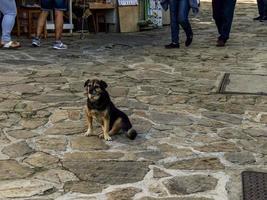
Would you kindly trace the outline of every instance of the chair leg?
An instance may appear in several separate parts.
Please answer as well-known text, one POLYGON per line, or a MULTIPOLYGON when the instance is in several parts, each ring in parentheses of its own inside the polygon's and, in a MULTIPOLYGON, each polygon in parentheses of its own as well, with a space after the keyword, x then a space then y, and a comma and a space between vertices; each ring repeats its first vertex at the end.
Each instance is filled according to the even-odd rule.
POLYGON ((20 20, 18 14, 16 17, 16 23, 17 33, 17 37, 20 37, 21 33, 20 28, 20 20))

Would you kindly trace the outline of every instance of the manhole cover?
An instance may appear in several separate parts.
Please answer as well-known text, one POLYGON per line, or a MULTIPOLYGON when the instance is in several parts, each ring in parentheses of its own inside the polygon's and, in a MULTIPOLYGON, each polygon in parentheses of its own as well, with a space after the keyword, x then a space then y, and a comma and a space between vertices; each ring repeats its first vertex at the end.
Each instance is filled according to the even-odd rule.
POLYGON ((244 171, 246 172, 242 172, 242 176, 243 192, 243 200, 267 200, 267 173, 258 172, 244 171))
POLYGON ((267 75, 254 75, 238 74, 234 74, 226 73, 224 76, 219 89, 219 93, 226 94, 244 94, 263 95, 267 95, 267 75))

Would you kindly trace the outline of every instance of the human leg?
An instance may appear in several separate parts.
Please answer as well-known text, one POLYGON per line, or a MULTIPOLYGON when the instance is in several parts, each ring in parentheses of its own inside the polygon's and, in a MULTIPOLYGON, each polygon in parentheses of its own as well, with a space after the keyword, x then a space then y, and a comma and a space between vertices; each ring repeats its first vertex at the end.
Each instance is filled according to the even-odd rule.
POLYGON ((7 43, 11 41, 11 32, 14 26, 17 12, 15 0, 0 0, 0 6, 1 4, 0 10, 3 15, 2 24, 2 33, 1 42, 3 43, 7 43))
POLYGON ((187 0, 178 0, 178 24, 180 24, 185 32, 187 37, 187 39, 185 43, 186 46, 189 46, 191 43, 193 39, 193 33, 190 22, 189 21, 188 17, 190 9, 189 1, 187 0))
POLYGON ((230 33, 233 19, 234 15, 235 6, 236 2, 236 0, 222 0, 224 1, 223 10, 223 16, 224 16, 221 30, 221 34, 220 38, 226 42, 229 38, 230 33))
POLYGON ((225 0, 212 0, 212 4, 213 18, 215 22, 219 35, 221 34, 221 30, 223 19, 223 1, 225 0))
POLYGON ((64 22, 63 18, 64 12, 65 11, 68 9, 68 4, 66 0, 55 0, 54 8, 55 10, 55 37, 56 41, 53 47, 53 48, 58 49, 65 49, 68 47, 61 42, 61 41, 63 29, 64 22))
POLYGON ((179 42, 179 32, 178 15, 178 4, 177 0, 170 0, 170 11, 171 27, 171 35, 172 43, 178 44, 179 42))

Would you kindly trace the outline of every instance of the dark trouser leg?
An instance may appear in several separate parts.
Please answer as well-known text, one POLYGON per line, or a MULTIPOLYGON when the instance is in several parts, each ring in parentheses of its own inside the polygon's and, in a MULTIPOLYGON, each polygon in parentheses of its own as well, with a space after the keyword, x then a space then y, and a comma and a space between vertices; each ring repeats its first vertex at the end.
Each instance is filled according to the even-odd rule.
POLYGON ((221 31, 223 22, 223 4, 224 0, 212 0, 212 4, 213 18, 215 20, 215 24, 216 24, 219 35, 221 35, 221 31))
POLYGON ((187 37, 189 37, 193 35, 193 34, 192 30, 191 25, 188 18, 190 8, 189 1, 187 0, 178 0, 178 23, 181 25, 185 32, 187 37))
POLYGON ((221 33, 220 38, 225 41, 227 41, 229 38, 230 33, 233 19, 234 13, 235 8, 236 0, 221 0, 224 1, 223 12, 223 21, 221 29, 221 33))
POLYGON ((264 7, 264 11, 263 12, 264 16, 263 17, 265 16, 266 18, 267 14, 267 0, 263 0, 264 7))
POLYGON ((266 0, 257 0, 258 11, 260 16, 260 17, 264 17, 265 15, 265 5, 264 1, 266 0))
POLYGON ((171 34, 172 42, 175 43, 179 43, 179 33, 178 16, 178 0, 170 0, 170 10, 171 26, 171 34))

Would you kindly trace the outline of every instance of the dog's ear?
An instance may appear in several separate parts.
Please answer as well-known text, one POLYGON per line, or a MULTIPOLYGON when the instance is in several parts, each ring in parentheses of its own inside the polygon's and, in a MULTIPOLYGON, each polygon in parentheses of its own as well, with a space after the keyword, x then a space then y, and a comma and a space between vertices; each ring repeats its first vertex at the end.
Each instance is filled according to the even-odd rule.
POLYGON ((86 82, 85 80, 84 87, 88 87, 87 86, 90 81, 90 80, 89 78, 86 82))
POLYGON ((102 80, 100 80, 100 87, 104 89, 106 89, 108 86, 106 82, 102 80))

